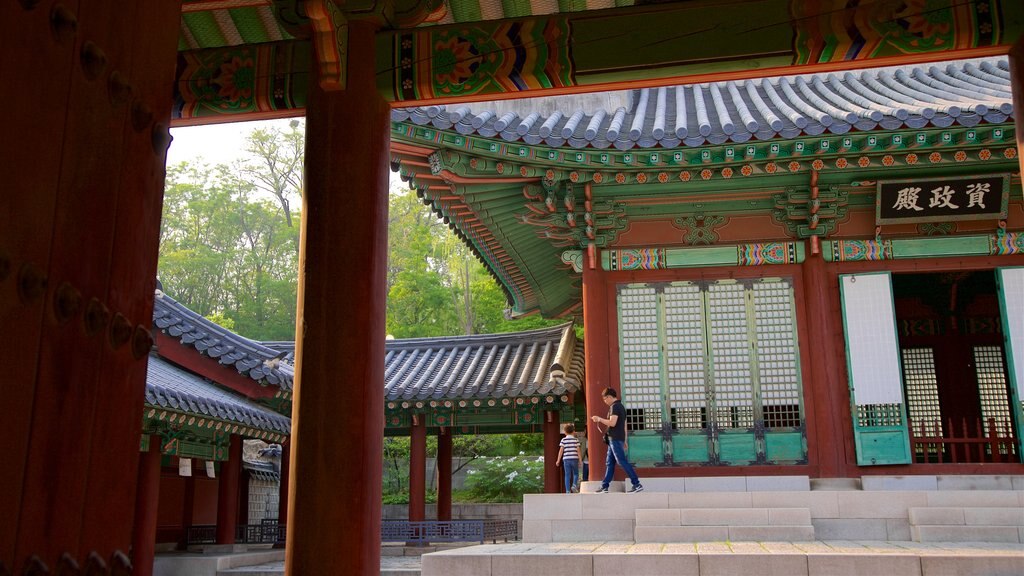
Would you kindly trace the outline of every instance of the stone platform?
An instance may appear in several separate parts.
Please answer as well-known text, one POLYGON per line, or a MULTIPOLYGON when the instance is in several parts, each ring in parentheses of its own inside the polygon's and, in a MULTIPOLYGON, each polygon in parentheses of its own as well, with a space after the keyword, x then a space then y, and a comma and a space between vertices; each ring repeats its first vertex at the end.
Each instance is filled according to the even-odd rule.
POLYGON ((1021 544, 884 542, 878 541, 813 541, 801 542, 636 543, 632 542, 523 543, 478 546, 423 555, 421 576, 619 576, 626 575, 661 576, 855 576, 874 575, 897 576, 1019 576, 1024 573, 1024 548, 1021 544))

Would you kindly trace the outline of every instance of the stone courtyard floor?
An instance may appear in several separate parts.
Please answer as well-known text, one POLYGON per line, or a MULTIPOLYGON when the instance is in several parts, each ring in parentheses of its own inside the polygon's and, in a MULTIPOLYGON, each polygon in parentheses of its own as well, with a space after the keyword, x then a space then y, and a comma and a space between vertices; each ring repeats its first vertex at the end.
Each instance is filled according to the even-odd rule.
MULTIPOLYGON (((656 543, 606 542, 580 543, 516 543, 472 546, 441 551, 423 556, 381 556, 381 576, 619 576, 623 574, 641 576, 846 576, 1024 576, 1024 545, 1017 543, 936 543, 857 541, 812 541, 808 542, 752 542, 656 543)), ((283 561, 256 566, 219 571, 222 576, 264 576, 284 574, 284 565, 283 561)))

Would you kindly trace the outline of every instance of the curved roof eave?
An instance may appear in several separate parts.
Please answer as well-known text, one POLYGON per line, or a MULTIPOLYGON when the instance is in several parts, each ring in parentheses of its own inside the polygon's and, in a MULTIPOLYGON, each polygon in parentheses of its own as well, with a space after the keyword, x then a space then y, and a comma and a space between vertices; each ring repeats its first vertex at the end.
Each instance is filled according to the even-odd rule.
POLYGON ((760 140, 789 139, 804 135, 909 128, 1003 122, 1013 114, 1008 59, 1001 57, 948 62, 941 66, 931 64, 870 69, 856 72, 811 74, 775 78, 639 89, 630 93, 627 107, 583 113, 572 97, 558 97, 561 107, 544 116, 531 108, 530 100, 521 100, 520 110, 501 114, 487 107, 474 111, 470 105, 394 108, 391 121, 424 125, 464 135, 475 135, 499 141, 560 148, 635 149, 693 147, 760 140))

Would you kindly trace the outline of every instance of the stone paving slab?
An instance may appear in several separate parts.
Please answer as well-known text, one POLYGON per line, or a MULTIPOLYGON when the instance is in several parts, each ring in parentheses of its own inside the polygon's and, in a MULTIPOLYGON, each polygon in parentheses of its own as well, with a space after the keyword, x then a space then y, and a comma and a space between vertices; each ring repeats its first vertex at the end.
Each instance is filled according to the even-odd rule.
POLYGON ((881 574, 888 576, 963 576, 971 575, 1020 576, 1024 573, 1024 546, 998 543, 936 543, 831 540, 804 542, 768 542, 632 543, 628 542, 588 543, 514 543, 491 546, 485 551, 473 551, 474 547, 423 555, 421 576, 456 576, 463 573, 478 576, 495 576, 515 573, 542 576, 547 574, 593 576, 617 574, 636 574, 692 576, 708 576, 748 574, 791 576, 854 576, 881 574))

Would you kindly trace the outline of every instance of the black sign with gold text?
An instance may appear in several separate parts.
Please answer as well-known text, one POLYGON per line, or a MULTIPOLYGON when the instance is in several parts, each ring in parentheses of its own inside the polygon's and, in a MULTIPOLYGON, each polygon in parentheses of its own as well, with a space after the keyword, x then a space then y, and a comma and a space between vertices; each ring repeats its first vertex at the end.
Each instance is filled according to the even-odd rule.
POLYGON ((886 224, 991 219, 1006 219, 1008 212, 1009 186, 1009 174, 963 177, 952 177, 929 179, 910 179, 878 182, 876 198, 876 224, 886 224))

